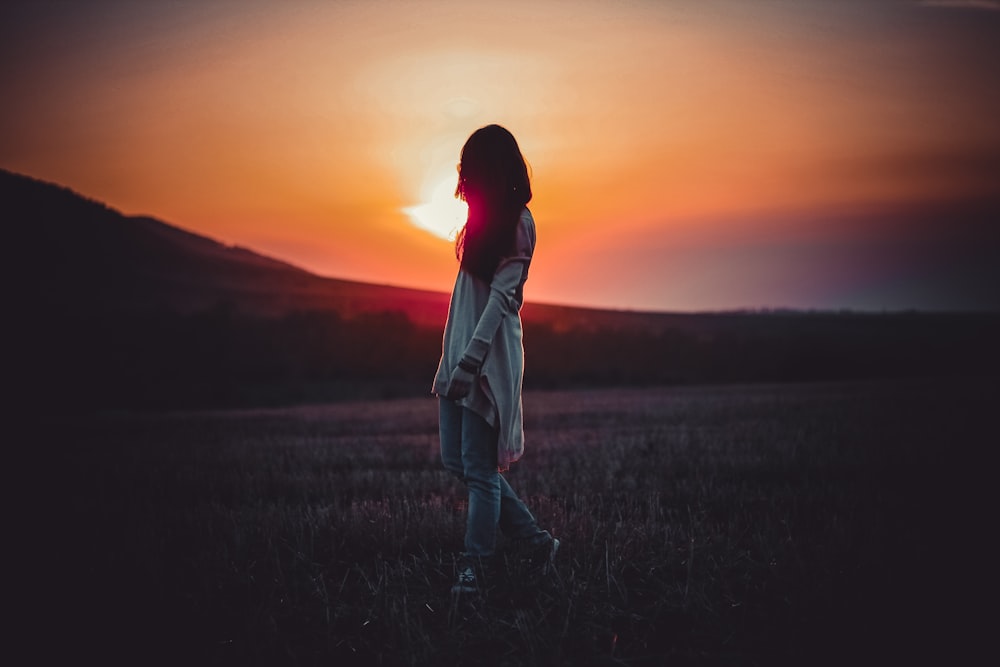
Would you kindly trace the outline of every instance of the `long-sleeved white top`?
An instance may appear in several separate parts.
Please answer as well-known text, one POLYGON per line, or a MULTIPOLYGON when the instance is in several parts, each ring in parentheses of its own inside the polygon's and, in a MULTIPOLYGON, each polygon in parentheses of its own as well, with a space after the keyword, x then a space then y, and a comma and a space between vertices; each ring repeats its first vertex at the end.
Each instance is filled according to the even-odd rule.
POLYGON ((521 394, 524 360, 520 309, 523 303, 523 290, 536 240, 535 225, 530 211, 525 207, 520 216, 514 248, 511 254, 502 258, 489 284, 460 269, 451 297, 448 317, 443 336, 442 355, 431 392, 445 397, 451 376, 461 359, 481 369, 468 395, 456 402, 474 411, 499 430, 498 445, 498 469, 505 470, 523 454, 524 440, 521 394))

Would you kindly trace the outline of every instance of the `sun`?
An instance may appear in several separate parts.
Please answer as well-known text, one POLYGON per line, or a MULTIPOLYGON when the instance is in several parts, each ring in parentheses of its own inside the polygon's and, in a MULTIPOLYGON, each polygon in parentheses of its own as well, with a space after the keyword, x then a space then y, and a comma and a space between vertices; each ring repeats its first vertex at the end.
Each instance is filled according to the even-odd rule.
POLYGON ((458 232, 464 224, 467 216, 467 205, 462 201, 454 197, 455 183, 455 178, 441 180, 434 188, 427 202, 419 205, 404 208, 403 212, 409 216, 413 225, 446 240, 453 240, 458 232))

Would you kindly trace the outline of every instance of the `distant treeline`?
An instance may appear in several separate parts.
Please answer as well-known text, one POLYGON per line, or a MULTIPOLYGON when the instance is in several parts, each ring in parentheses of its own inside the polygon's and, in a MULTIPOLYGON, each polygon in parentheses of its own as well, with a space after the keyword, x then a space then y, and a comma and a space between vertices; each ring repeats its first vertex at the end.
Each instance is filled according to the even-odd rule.
POLYGON ((572 384, 677 384, 811 381, 926 376, 1000 376, 1000 354, 995 346, 1000 337, 1000 314, 852 313, 782 313, 691 314, 692 324, 658 332, 598 330, 572 330, 558 334, 548 327, 528 327, 525 336, 529 367, 525 377, 540 386, 572 384))
POLYGON ((44 331, 60 335, 35 341, 37 353, 28 376, 41 403, 84 408, 185 408, 251 406, 357 398, 387 397, 413 394, 422 386, 428 393, 440 348, 440 333, 418 328, 400 313, 375 313, 344 320, 336 311, 295 312, 280 318, 255 318, 222 306, 205 312, 185 316, 167 313, 61 316, 50 322, 44 331))
MULTIPOLYGON (((24 371, 24 394, 37 404, 76 408, 180 408, 250 406, 345 399, 427 395, 440 353, 441 329, 418 326, 398 311, 345 318, 334 311, 297 312, 274 318, 253 317, 223 305, 198 314, 62 311, 35 318, 37 329, 27 353, 19 359, 24 371)), ((548 324, 525 324, 526 388, 665 384, 775 382, 918 376, 1000 376, 1000 314, 897 314, 692 314, 689 326, 655 332, 577 328, 557 330, 548 324)))

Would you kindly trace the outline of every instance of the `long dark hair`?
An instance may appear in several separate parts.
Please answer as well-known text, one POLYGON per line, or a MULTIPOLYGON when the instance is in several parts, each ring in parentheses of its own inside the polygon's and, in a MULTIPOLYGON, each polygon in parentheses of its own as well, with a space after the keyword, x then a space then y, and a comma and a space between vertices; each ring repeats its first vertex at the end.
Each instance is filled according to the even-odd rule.
POLYGON ((490 282, 502 256, 512 250, 518 222, 522 210, 532 197, 527 166, 514 137, 506 128, 493 124, 478 129, 468 139, 462 149, 456 195, 468 204, 468 219, 456 238, 455 251, 462 269, 486 282, 490 282))

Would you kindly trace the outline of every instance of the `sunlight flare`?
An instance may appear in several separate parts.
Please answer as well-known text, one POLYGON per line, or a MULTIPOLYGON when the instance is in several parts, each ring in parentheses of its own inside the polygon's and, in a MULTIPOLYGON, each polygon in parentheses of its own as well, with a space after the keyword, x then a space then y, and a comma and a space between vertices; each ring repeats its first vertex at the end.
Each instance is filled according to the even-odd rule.
POLYGON ((413 225, 445 240, 453 240, 465 222, 467 211, 467 204, 454 196, 455 186, 455 178, 440 180, 434 188, 426 203, 404 208, 403 212, 409 216, 413 225))

